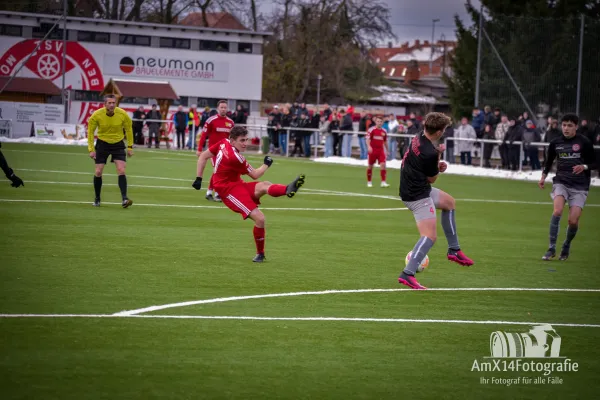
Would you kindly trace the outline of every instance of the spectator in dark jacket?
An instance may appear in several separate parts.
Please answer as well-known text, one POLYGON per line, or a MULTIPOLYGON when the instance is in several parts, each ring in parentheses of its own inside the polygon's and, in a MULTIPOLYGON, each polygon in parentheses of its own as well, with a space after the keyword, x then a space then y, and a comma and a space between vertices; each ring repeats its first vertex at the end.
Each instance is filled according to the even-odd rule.
POLYGON ((361 118, 359 121, 358 129, 360 133, 358 137, 359 141, 360 151, 360 159, 368 159, 368 151, 366 143, 366 138, 365 133, 368 129, 368 121, 370 121, 370 117, 368 116, 366 111, 362 110, 361 113, 361 118))
POLYGON ((183 106, 179 104, 178 110, 173 116, 173 121, 176 132, 177 142, 177 149, 184 149, 185 132, 188 124, 188 113, 183 111, 183 106))
POLYGON ((133 118, 132 127, 134 136, 134 140, 135 144, 142 145, 144 144, 144 137, 142 132, 144 123, 145 116, 145 112, 143 106, 139 106, 137 110, 133 112, 133 118))
POLYGON ((329 125, 328 130, 333 138, 333 156, 341 156, 340 150, 341 146, 340 134, 337 132, 340 128, 339 120, 336 113, 332 113, 331 117, 331 121, 329 125))
POLYGON ((540 134, 536 128, 531 120, 527 120, 523 134, 524 149, 525 149, 528 155, 530 161, 530 165, 532 170, 537 170, 541 169, 539 158, 539 150, 538 146, 531 144, 534 142, 540 142, 541 140, 540 134))
MULTIPOLYGON (((353 133, 344 133, 342 141, 342 147, 340 150, 341 155, 344 157, 351 157, 351 148, 352 150, 351 144, 353 133)), ((342 119, 340 126, 340 131, 354 131, 352 119, 352 116, 345 111, 347 110, 341 109, 340 112, 342 119)))
POLYGON ((480 109, 476 108, 474 108, 472 113, 472 117, 471 126, 474 128, 477 138, 481 138, 483 133, 484 121, 484 115, 480 109))
POLYGON ((243 105, 238 104, 232 118, 235 124, 246 124, 247 119, 246 110, 241 106, 243 105))
POLYGON ((270 141, 270 152, 275 152, 279 153, 280 149, 279 148, 279 132, 280 126, 279 122, 275 121, 275 118, 273 114, 268 115, 267 131, 270 141))
POLYGON ((513 143, 522 140, 522 127, 516 123, 516 118, 509 118, 509 125, 510 125, 506 134, 505 139, 508 143, 509 161, 511 170, 516 171, 520 168, 520 156, 521 152, 519 144, 515 144, 513 143))
MULTIPOLYGON (((491 164, 490 162, 491 156, 495 146, 493 143, 483 143, 483 164, 484 168, 491 168, 491 164)), ((491 124, 485 124, 482 138, 485 140, 495 140, 494 132, 491 124)))
MULTIPOLYGON (((550 121, 549 126, 544 137, 544 141, 545 143, 549 143, 553 140, 562 136, 563 135, 561 129, 559 129, 558 124, 558 120, 554 118, 553 117, 550 121)), ((547 146, 544 150, 544 164, 545 164, 547 160, 547 155, 548 149, 547 146)))
POLYGON ((152 144, 152 138, 155 137, 155 147, 158 148, 160 147, 160 143, 159 130, 161 122, 157 122, 161 119, 161 114, 157 109, 157 105, 153 104, 151 110, 147 113, 145 118, 146 120, 146 125, 148 126, 149 132, 148 144, 148 148, 150 148, 152 144), (148 120, 155 120, 149 122, 148 120))

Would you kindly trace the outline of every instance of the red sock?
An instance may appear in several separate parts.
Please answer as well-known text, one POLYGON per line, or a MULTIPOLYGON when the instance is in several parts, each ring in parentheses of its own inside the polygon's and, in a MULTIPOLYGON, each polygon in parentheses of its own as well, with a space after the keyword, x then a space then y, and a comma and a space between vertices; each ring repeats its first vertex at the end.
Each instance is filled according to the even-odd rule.
POLYGON ((372 169, 367 169, 367 178, 368 182, 371 182, 372 180, 372 169))
POLYGON ((277 197, 284 196, 286 193, 287 186, 280 184, 274 184, 268 187, 268 194, 272 197, 277 197))
POLYGON ((255 241, 257 252, 257 253, 262 254, 264 254, 265 240, 265 228, 259 228, 255 226, 254 225, 253 233, 255 241))
POLYGON ((383 170, 383 169, 380 171, 381 177, 382 182, 385 182, 386 180, 387 170, 383 170))

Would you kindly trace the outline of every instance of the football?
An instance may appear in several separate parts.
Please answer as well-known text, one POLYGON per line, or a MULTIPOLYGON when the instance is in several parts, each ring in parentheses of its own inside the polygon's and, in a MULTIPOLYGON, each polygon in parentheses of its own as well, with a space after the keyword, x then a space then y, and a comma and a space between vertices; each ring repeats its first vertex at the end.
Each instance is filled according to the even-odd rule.
MULTIPOLYGON (((426 255, 417 269, 417 272, 421 272, 429 266, 429 259, 427 255, 426 255)), ((405 265, 408 265, 412 255, 412 251, 410 251, 406 256, 405 261, 405 265)))

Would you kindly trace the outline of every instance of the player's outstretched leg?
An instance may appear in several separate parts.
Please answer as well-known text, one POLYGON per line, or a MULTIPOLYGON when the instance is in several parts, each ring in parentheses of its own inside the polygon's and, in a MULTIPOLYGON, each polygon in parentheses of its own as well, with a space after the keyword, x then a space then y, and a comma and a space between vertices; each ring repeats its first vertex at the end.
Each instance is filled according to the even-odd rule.
POLYGON ((368 187, 372 187, 372 175, 373 165, 368 165, 367 172, 367 185, 368 187))
POLYGON ((473 260, 466 256, 460 247, 457 232, 455 217, 455 201, 453 197, 446 193, 438 189, 433 189, 431 194, 437 207, 442 210, 441 217, 441 222, 448 244, 448 248, 447 259, 464 266, 470 266, 474 264, 473 260))
POLYGON ((305 181, 305 176, 304 174, 300 174, 296 179, 286 186, 286 193, 287 197, 291 198, 295 196, 296 192, 304 185, 305 181))
POLYGON ((577 206, 571 206, 569 210, 569 217, 567 233, 566 239, 563 244, 559 258, 559 260, 564 261, 568 259, 570 252, 570 248, 572 240, 574 239, 578 230, 578 223, 582 210, 583 209, 577 206))
POLYGON ((416 280, 415 275, 420 264, 434 244, 436 239, 436 222, 435 213, 433 213, 433 218, 422 219, 417 221, 417 226, 421 236, 415 245, 412 251, 412 256, 408 264, 398 278, 399 283, 403 284, 413 289, 420 290, 428 289, 416 280))
POLYGON ((561 217, 563 212, 565 202, 565 198, 562 196, 555 196, 554 199, 553 212, 550 223, 549 234, 549 247, 547 251, 541 259, 545 261, 548 261, 555 257, 556 253, 556 244, 558 237, 561 217))
POLYGON ((253 234, 255 242, 256 248, 256 254, 252 261, 260 263, 266 261, 265 252, 265 217, 263 213, 256 207, 248 216, 256 223, 253 229, 253 234))

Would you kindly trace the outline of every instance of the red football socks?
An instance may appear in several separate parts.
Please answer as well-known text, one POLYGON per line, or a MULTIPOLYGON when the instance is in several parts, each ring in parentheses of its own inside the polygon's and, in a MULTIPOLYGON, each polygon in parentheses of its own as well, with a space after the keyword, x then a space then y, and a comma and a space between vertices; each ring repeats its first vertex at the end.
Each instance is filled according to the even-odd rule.
POLYGON ((372 180, 372 169, 367 169, 367 178, 368 182, 371 182, 372 180))
POLYGON ((286 193, 287 186, 286 185, 278 184, 274 184, 270 186, 269 187, 267 192, 269 196, 274 197, 280 197, 285 195, 286 193))
POLYGON ((257 254, 264 254, 265 240, 265 228, 259 228, 255 226, 254 225, 253 233, 255 241, 257 252, 257 254))
POLYGON ((387 170, 383 170, 383 169, 380 171, 381 177, 382 182, 386 182, 386 180, 387 170))

